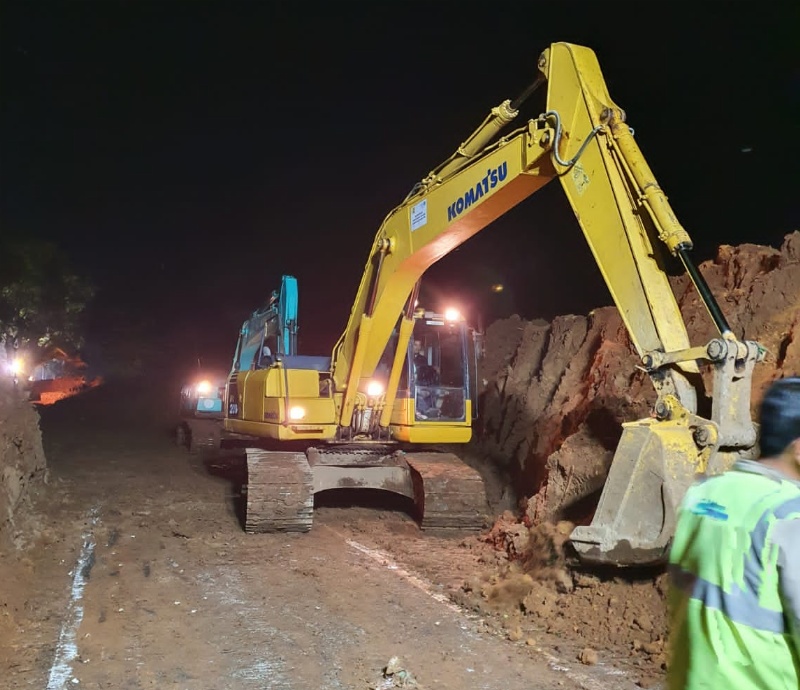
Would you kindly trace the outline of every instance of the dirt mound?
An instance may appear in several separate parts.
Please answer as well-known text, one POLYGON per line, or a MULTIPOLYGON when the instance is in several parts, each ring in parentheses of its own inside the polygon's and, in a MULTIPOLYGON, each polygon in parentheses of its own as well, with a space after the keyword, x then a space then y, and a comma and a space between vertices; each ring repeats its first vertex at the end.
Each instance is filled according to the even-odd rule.
POLYGON ((46 467, 39 422, 39 416, 25 396, 12 388, 10 383, 3 382, 0 386, 0 582, 4 582, 0 596, 0 639, 7 640, 20 629, 20 603, 27 600, 26 587, 32 573, 31 566, 23 547, 29 546, 36 539, 36 531, 32 526, 34 519, 31 508, 34 496, 46 479, 46 467))
MULTIPOLYGON (((657 570, 589 575, 566 568, 563 546, 576 521, 589 522, 598 491, 602 489, 624 422, 649 416, 656 396, 615 307, 603 307, 586 316, 560 316, 550 323, 512 318, 494 323, 487 329, 481 386, 481 426, 469 454, 485 458, 512 478, 518 511, 504 513, 484 540, 496 550, 488 571, 462 586, 463 602, 488 614, 500 615, 511 639, 521 639, 540 630, 583 642, 580 658, 587 664, 606 656, 627 657, 637 667, 640 684, 646 687, 661 674, 665 664, 665 575, 657 570)), ((737 337, 758 341, 769 350, 766 361, 756 366, 752 404, 754 414, 764 389, 775 378, 800 373, 800 231, 787 236, 780 250, 757 245, 721 246, 715 259, 699 266, 737 337)), ((670 278, 693 344, 703 344, 718 335, 688 276, 670 278)), ((706 390, 712 390, 711 372, 703 371, 706 390)))
MULTIPOLYGON (((510 474, 519 499, 536 498, 534 517, 536 521, 570 517, 569 508, 602 486, 621 433, 621 422, 647 417, 656 398, 648 375, 637 367, 641 364, 615 307, 602 307, 587 316, 564 315, 550 322, 526 321, 517 316, 494 323, 487 329, 481 386, 481 425, 470 454, 487 458, 510 474)), ((721 246, 715 259, 699 266, 737 337, 758 341, 768 349, 767 360, 755 368, 753 399, 754 411, 766 386, 775 378, 800 372, 800 231, 787 235, 780 250, 759 245, 721 246)), ((718 334, 687 275, 671 278, 692 344, 703 344, 718 334)), ((712 389, 711 373, 703 366, 706 389, 712 389)))
POLYGON ((0 390, 0 481, 0 548, 8 547, 20 537, 17 522, 22 519, 30 501, 30 492, 41 484, 46 479, 46 465, 39 423, 39 415, 25 397, 4 385, 0 390))
POLYGON ((45 405, 51 405, 62 400, 78 395, 92 388, 100 386, 103 382, 102 377, 96 377, 90 380, 83 376, 67 376, 49 380, 35 381, 29 385, 29 398, 34 404, 45 405))
POLYGON ((481 541, 493 550, 494 559, 483 556, 483 562, 490 566, 464 583, 453 598, 460 604, 483 615, 502 629, 510 640, 535 645, 543 643, 545 637, 557 640, 562 652, 568 652, 585 664, 610 663, 624 670, 642 687, 648 687, 662 677, 666 662, 666 575, 650 571, 598 574, 581 573, 568 568, 563 548, 575 524, 569 522, 531 524, 527 515, 521 521, 512 512, 505 512, 481 541))

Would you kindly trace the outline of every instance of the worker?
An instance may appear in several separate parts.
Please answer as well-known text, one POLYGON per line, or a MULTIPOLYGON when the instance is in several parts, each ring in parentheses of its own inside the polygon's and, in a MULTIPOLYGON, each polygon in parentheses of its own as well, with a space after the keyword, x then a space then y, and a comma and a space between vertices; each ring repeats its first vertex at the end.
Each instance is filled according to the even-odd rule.
POLYGON ((413 348, 414 354, 413 359, 415 374, 415 380, 418 385, 425 386, 434 386, 439 384, 439 375, 436 367, 429 365, 421 340, 414 340, 413 348))
POLYGON ((669 558, 670 580, 669 596, 671 657, 667 672, 669 690, 800 689, 800 376, 776 380, 765 393, 760 410, 760 459, 738 461, 726 472, 699 480, 689 489, 681 505, 669 558))
POLYGON ((427 360, 423 351, 423 348, 421 340, 415 339, 413 342, 413 363, 415 367, 427 365, 427 360))

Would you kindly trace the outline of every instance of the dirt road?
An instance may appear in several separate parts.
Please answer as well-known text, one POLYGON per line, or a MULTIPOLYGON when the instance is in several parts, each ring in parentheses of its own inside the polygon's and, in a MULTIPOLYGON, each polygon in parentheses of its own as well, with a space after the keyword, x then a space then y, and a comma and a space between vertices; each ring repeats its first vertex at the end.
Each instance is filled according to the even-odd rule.
POLYGON ((477 569, 480 556, 472 539, 424 536, 399 504, 381 502, 382 511, 372 508, 376 496, 359 496, 360 505, 350 506, 347 495, 317 502, 314 529, 306 535, 245 535, 237 515, 244 472, 243 457, 234 452, 215 459, 193 457, 173 444, 168 432, 174 407, 161 390, 143 386, 122 388, 109 385, 42 410, 42 427, 51 477, 32 520, 31 545, 4 565, 17 579, 5 589, 1 665, 4 688, 181 688, 187 690, 294 688, 362 689, 399 687, 552 690, 571 687, 598 690, 636 687, 633 676, 606 663, 580 664, 581 643, 542 633, 521 638, 453 603, 451 596, 477 569))

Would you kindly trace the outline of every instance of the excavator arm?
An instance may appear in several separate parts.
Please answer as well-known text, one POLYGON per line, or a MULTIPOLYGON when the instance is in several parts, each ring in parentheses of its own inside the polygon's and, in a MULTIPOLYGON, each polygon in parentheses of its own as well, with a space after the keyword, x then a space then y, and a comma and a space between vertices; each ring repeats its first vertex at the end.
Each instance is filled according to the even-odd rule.
MULTIPOLYGON (((755 429, 748 415, 752 366, 764 353, 759 344, 737 341, 689 254, 693 245, 641 153, 623 111, 610 98, 597 60, 591 49, 557 42, 540 54, 538 78, 518 99, 501 103, 451 157, 415 186, 408 198, 387 216, 375 238, 346 329, 332 353, 332 376, 339 395, 337 412, 340 426, 350 423, 358 391, 365 389, 399 319, 409 322, 417 282, 430 266, 553 179, 559 179, 637 351, 659 395, 653 418, 626 424, 593 524, 576 529, 572 541, 582 559, 627 564, 662 560, 668 546, 677 503, 697 472, 719 470, 755 445, 755 429), (692 347, 665 270, 667 252, 684 264, 721 337, 703 346, 692 347), (715 366, 715 392, 711 420, 697 417, 698 391, 702 389, 697 361, 709 361, 715 366), (521 104, 538 86, 547 84, 546 112, 504 135, 500 134, 517 117, 521 104)), ((391 375, 381 420, 385 424, 394 401, 391 375)))
POLYGON ((297 280, 293 276, 283 275, 281 281, 281 286, 277 301, 278 323, 279 355, 296 355, 297 330, 298 326, 298 293, 297 280))

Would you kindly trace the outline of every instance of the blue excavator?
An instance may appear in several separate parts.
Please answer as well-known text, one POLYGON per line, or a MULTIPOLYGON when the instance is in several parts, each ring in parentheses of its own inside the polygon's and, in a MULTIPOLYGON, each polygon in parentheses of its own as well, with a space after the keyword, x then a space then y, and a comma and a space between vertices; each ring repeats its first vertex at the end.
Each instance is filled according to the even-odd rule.
MULTIPOLYGON (((267 304, 251 314, 241 327, 234 360, 240 368, 251 369, 261 368, 276 360, 297 354, 298 290, 296 277, 283 275, 279 289, 273 291, 267 304)), ((182 387, 180 399, 180 420, 176 429, 176 443, 187 448, 192 453, 213 452, 220 448, 223 437, 223 401, 229 372, 201 370, 196 377, 182 387)))

